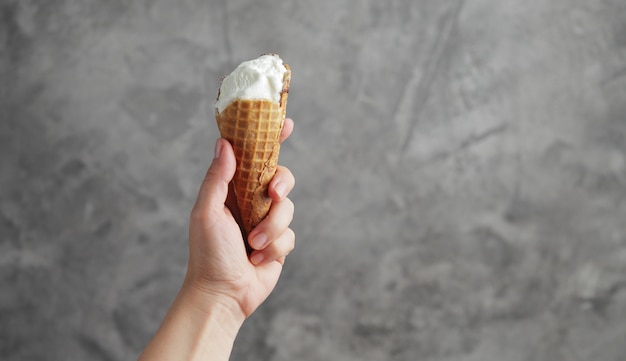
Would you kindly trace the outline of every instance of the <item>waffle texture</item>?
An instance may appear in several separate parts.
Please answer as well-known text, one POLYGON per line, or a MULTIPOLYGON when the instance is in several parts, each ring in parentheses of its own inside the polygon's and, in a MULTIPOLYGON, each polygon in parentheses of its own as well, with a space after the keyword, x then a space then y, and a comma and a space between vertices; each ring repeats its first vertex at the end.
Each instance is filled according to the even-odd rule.
POLYGON ((268 186, 276 171, 280 149, 280 138, 285 120, 287 99, 291 75, 290 67, 285 64, 286 70, 279 104, 268 100, 250 99, 236 99, 231 103, 220 113, 216 111, 216 120, 221 136, 232 144, 237 162, 237 166, 233 180, 233 184, 243 228, 246 235, 264 219, 268 213, 271 205, 271 200, 268 194, 268 186))

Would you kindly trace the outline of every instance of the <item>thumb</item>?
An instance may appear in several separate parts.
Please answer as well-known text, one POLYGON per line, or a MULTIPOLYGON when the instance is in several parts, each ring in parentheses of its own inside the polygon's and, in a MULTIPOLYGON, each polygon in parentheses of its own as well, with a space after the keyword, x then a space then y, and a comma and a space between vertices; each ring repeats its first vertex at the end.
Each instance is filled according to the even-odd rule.
POLYGON ((194 208, 202 213, 208 212, 223 211, 225 202, 228 194, 228 186, 234 175, 236 166, 236 162, 233 150, 231 144, 226 140, 221 138, 216 141, 214 158, 203 180, 194 208))

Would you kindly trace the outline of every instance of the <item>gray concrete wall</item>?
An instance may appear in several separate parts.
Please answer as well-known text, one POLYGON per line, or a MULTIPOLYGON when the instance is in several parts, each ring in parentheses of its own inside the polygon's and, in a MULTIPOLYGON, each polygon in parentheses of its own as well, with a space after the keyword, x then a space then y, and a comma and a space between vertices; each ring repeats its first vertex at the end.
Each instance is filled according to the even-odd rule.
POLYGON ((0 2, 0 344, 1 360, 129 360, 135 358, 159 324, 179 286, 185 270, 187 217, 218 136, 212 109, 220 78, 241 62, 265 52, 278 52, 294 69, 288 114, 296 121, 296 131, 284 146, 280 161, 291 168, 299 183, 294 191, 296 244, 275 293, 243 327, 232 360, 407 360, 485 361, 624 360, 626 347, 626 0, 467 0, 176 1, 6 0, 0 2))

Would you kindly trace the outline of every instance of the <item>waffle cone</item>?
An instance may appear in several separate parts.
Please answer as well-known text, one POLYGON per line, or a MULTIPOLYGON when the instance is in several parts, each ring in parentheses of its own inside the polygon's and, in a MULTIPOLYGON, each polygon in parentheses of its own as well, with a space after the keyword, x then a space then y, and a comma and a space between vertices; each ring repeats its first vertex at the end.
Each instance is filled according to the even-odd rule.
POLYGON ((216 120, 222 138, 228 140, 233 147, 237 163, 235 174, 233 180, 233 185, 241 219, 242 227, 246 235, 264 219, 269 212, 271 200, 268 194, 268 186, 276 171, 280 149, 280 140, 286 113, 286 107, 291 74, 289 66, 285 64, 287 71, 284 76, 283 87, 280 98, 280 103, 259 99, 237 99, 228 105, 221 113, 216 111, 216 120))

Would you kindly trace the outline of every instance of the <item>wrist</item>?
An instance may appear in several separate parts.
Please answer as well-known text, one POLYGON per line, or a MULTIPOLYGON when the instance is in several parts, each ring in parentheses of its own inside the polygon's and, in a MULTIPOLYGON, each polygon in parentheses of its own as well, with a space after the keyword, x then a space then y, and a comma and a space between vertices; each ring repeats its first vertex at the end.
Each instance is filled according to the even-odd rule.
POLYGON ((213 360, 228 360, 234 342, 238 332, 244 320, 240 312, 233 311, 233 307, 220 298, 211 295, 185 283, 181 289, 158 331, 144 351, 139 360, 203 360, 207 355, 211 355, 213 360))
POLYGON ((187 320, 184 327, 188 333, 186 337, 191 349, 189 360, 201 360, 203 355, 214 355, 216 360, 227 360, 237 335, 245 319, 240 316, 241 312, 235 312, 234 308, 224 299, 206 292, 185 282, 182 287, 175 301, 176 307, 187 320))
POLYGON ((234 299, 225 295, 205 289, 196 282, 186 277, 177 298, 181 298, 197 312, 199 317, 207 317, 218 320, 224 328, 226 332, 236 334, 244 322, 246 317, 241 308, 238 302, 234 299))

